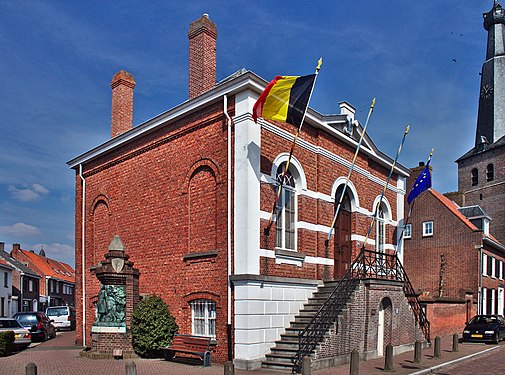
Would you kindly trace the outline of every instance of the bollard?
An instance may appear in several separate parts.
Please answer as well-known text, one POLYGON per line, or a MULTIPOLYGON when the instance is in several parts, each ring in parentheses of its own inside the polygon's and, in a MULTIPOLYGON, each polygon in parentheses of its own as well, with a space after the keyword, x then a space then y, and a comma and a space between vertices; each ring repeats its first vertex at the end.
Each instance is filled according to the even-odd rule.
POLYGON ((421 362, 422 344, 422 342, 418 340, 415 342, 414 361, 413 363, 418 364, 422 363, 421 362))
POLYGON ((356 349, 351 352, 350 372, 349 374, 352 375, 359 375, 359 351, 356 349))
POLYGON ((233 362, 229 361, 225 363, 224 370, 224 375, 234 375, 234 366, 233 362))
POLYGON ((309 356, 304 356, 302 362, 302 370, 301 374, 304 375, 311 375, 311 361, 309 356))
POLYGON ((29 363, 28 363, 25 369, 26 371, 26 375, 37 375, 37 367, 35 363, 31 362, 29 363))
POLYGON ((452 352, 456 352, 460 351, 458 349, 459 338, 458 334, 455 334, 454 333, 453 338, 452 352))
POLYGON ((386 371, 391 372, 396 370, 394 370, 393 361, 393 346, 390 344, 389 343, 386 347, 386 351, 385 362, 384 371, 386 371))
POLYGON ((436 358, 440 358, 441 356, 441 340, 440 336, 438 336, 436 337, 435 338, 434 354, 433 357, 436 358))
POLYGON ((127 362, 125 366, 126 368, 126 375, 137 375, 136 366, 135 362, 131 361, 132 362, 127 362))

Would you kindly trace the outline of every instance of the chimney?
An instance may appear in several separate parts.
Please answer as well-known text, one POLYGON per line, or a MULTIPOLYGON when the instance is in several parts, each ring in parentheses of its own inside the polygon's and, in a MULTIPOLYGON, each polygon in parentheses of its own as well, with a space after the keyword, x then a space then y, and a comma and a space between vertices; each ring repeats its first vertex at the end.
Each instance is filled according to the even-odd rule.
POLYGON ((188 34, 189 42, 189 100, 213 88, 216 83, 216 47, 217 31, 215 23, 209 19, 208 14, 204 14, 202 17, 191 23, 188 34))
POLYGON ((340 114, 347 115, 352 120, 354 120, 354 117, 356 109, 351 104, 346 101, 341 101, 340 103, 339 101, 340 110, 340 114))
POLYGON ((135 82, 133 76, 129 73, 123 70, 122 70, 113 76, 111 83, 112 93, 111 133, 112 138, 113 138, 133 128, 133 90, 135 86, 135 82))
POLYGON ((12 246, 12 250, 10 254, 13 258, 16 258, 16 256, 20 250, 20 244, 16 243, 15 242, 12 246))
POLYGON ((4 242, 0 242, 0 251, 4 251, 5 247, 5 243, 4 242))

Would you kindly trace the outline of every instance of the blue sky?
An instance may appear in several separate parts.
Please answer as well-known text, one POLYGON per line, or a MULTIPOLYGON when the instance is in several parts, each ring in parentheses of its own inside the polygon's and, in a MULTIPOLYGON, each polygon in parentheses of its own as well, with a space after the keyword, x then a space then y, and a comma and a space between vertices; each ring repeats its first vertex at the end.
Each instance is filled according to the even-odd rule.
POLYGON ((23 248, 38 251, 43 246, 49 257, 74 265, 74 175, 65 162, 110 139, 111 77, 122 68, 135 76, 134 126, 186 100, 188 95, 188 29, 191 22, 206 12, 217 25, 217 76, 219 80, 244 67, 269 80, 278 74, 300 75, 312 73, 320 55, 324 60, 310 106, 324 114, 339 113, 338 101, 347 100, 357 108, 356 118, 364 123, 372 97, 378 98, 368 132, 380 150, 394 157, 406 125, 412 125, 399 161, 407 167, 416 166, 435 147, 432 163, 434 188, 442 192, 457 190, 457 165, 453 162, 474 145, 481 66, 484 61, 487 34, 482 26, 482 13, 491 10, 493 0, 458 0, 406 1, 402 0, 264 1, 44 1, 0 0, 0 172, 0 239, 9 251, 13 243, 20 243, 23 248))

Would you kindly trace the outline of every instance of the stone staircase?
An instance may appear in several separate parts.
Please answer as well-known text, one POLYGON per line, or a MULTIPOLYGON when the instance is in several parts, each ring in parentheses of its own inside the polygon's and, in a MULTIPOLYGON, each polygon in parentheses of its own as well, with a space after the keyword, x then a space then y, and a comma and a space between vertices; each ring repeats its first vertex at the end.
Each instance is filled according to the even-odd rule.
MULTIPOLYGON (((262 367, 281 370, 288 370, 291 372, 294 366, 293 359, 298 350, 298 334, 304 329, 326 300, 340 281, 326 281, 323 285, 318 287, 318 289, 294 318, 290 325, 281 336, 280 340, 275 341, 275 346, 271 348, 270 354, 266 354, 266 360, 262 362, 262 367)), ((339 315, 345 313, 346 309, 345 307, 339 315)))

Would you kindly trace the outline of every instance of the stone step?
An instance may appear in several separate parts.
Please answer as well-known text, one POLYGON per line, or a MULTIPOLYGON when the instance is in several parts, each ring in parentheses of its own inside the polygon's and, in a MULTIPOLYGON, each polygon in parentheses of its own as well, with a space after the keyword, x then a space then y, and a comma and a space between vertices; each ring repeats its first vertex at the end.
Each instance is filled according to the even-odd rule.
POLYGON ((291 373, 294 366, 294 364, 292 363, 272 362, 270 361, 263 361, 262 364, 262 368, 268 368, 278 370, 285 370, 286 373, 291 373))
POLYGON ((275 342, 275 348, 282 349, 298 349, 298 340, 294 341, 280 340, 276 341, 275 342))

